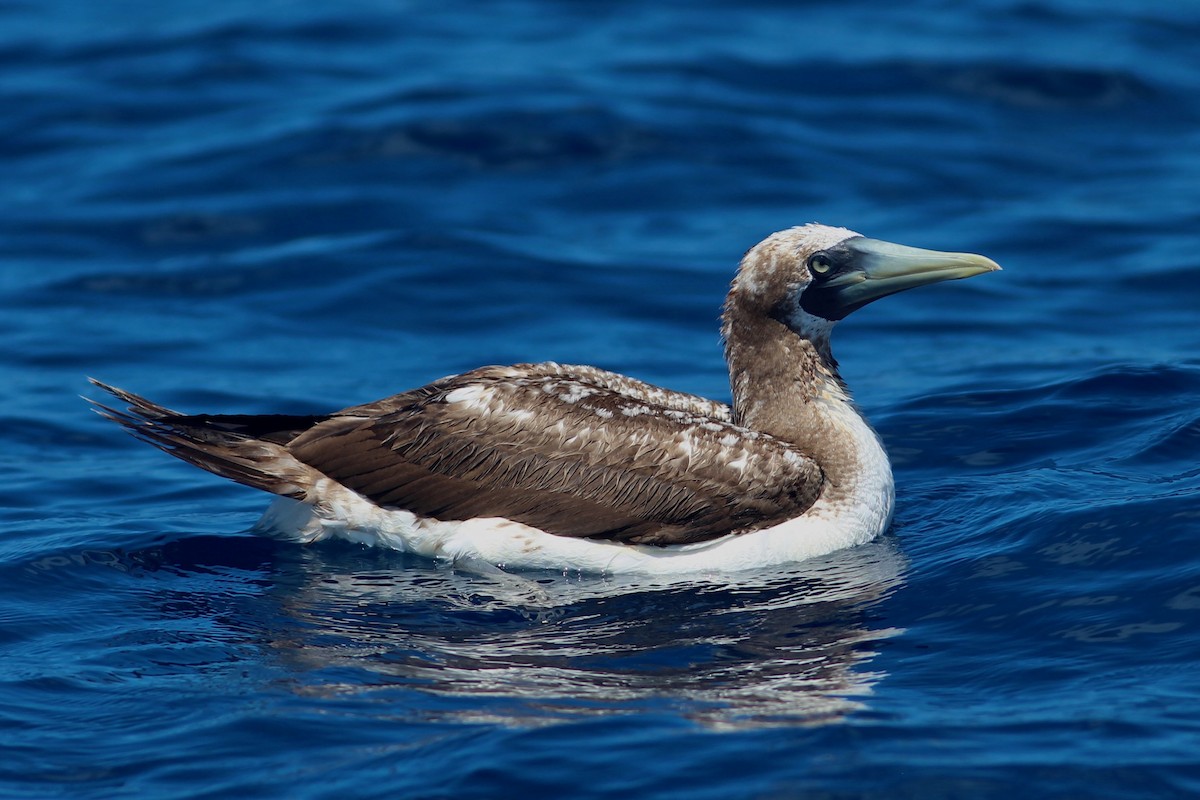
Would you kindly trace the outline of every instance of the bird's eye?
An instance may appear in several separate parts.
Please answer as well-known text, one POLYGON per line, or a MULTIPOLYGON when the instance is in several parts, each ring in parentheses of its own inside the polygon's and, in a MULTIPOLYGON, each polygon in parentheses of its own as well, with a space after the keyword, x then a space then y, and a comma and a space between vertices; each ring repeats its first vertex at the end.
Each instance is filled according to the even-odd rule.
POLYGON ((833 263, 830 257, 824 253, 816 253, 808 258, 807 265, 811 273, 815 275, 823 275, 829 272, 832 267, 833 263))

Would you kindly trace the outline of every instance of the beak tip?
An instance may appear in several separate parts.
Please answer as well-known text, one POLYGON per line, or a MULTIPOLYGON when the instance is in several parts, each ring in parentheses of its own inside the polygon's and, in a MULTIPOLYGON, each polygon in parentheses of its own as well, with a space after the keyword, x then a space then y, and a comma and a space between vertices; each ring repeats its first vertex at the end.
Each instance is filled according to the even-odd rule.
POLYGON ((983 256, 976 256, 981 267, 983 267, 980 274, 984 274, 988 272, 992 272, 1003 271, 1003 269, 999 264, 992 260, 983 256))

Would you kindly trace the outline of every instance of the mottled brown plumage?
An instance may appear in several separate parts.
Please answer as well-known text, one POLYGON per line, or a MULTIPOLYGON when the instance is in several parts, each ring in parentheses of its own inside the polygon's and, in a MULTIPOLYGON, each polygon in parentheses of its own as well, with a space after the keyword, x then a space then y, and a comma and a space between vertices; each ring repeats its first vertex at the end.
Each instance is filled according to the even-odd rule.
POLYGON ((670 392, 600 369, 549 364, 481 368, 373 403, 318 417, 183 416, 134 395, 95 382, 131 405, 129 414, 102 406, 105 415, 175 456, 244 484, 306 501, 303 476, 279 480, 278 467, 291 459, 383 506, 444 520, 503 517, 560 535, 662 545, 702 541, 734 531, 749 531, 794 517, 812 504, 822 483, 818 466, 789 444, 727 422, 728 408, 702 398, 670 392))

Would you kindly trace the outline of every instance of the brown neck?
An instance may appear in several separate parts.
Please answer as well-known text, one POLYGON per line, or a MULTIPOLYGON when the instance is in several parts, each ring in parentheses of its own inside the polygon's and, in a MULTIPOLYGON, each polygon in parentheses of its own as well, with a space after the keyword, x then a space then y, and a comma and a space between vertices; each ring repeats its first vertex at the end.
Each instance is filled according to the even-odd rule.
POLYGON ((854 409, 829 349, 828 328, 803 336, 775 317, 740 308, 732 297, 725 310, 723 331, 733 399, 733 419, 735 423, 797 445, 820 463, 827 473, 854 468, 853 444, 842 439, 854 437, 847 428, 847 418, 867 427, 854 409))

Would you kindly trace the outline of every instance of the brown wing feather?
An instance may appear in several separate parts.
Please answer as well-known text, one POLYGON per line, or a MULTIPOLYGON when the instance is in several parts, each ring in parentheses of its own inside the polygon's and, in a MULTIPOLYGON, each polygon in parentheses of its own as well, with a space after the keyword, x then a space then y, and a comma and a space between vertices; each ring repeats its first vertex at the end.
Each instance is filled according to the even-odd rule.
POLYGON ((720 418, 722 406, 703 399, 664 390, 591 368, 570 368, 551 364, 486 368, 446 379, 376 403, 347 409, 305 431, 287 445, 291 455, 377 503, 443 519, 502 516, 560 535, 654 544, 673 544, 706 540, 734 531, 753 530, 799 515, 815 501, 823 479, 816 464, 780 441, 736 427, 720 418))

